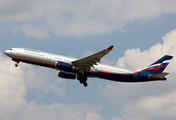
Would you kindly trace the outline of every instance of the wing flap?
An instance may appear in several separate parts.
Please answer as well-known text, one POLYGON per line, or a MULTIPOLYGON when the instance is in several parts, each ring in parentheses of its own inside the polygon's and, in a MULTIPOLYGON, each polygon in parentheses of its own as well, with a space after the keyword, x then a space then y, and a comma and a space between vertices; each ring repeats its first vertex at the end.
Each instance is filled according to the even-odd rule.
POLYGON ((77 69, 81 69, 90 70, 91 67, 93 67, 93 65, 97 65, 98 61, 100 63, 101 58, 111 51, 114 46, 112 45, 106 49, 103 50, 92 55, 85 57, 81 59, 79 59, 75 61, 72 62, 72 65, 76 66, 77 69))

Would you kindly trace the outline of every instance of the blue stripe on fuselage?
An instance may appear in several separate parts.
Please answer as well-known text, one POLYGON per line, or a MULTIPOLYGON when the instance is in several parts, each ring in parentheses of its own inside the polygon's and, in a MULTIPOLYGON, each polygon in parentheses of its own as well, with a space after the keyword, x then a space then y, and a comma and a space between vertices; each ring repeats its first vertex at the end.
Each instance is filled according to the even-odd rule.
POLYGON ((114 73, 110 74, 112 73, 104 73, 96 71, 89 71, 88 75, 91 76, 98 77, 99 78, 108 79, 113 81, 128 82, 141 82, 152 81, 147 77, 141 78, 134 75, 136 74, 138 73, 133 73, 135 74, 131 73, 127 74, 129 73, 122 74, 124 73, 120 74, 119 72, 118 74, 114 73))

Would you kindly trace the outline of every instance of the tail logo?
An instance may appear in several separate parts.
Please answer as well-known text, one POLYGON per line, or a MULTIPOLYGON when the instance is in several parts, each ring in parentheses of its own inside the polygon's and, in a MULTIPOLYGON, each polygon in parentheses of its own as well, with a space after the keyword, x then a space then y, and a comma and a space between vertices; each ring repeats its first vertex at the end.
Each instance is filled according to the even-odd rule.
POLYGON ((142 72, 143 71, 148 72, 154 74, 162 73, 169 63, 170 61, 173 57, 173 56, 166 55, 164 56, 149 66, 141 71, 142 72))

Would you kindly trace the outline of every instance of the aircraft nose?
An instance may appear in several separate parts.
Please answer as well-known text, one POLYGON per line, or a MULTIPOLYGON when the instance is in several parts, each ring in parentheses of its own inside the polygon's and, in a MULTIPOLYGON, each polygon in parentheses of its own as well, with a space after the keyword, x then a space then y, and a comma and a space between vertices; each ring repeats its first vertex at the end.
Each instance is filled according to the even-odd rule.
POLYGON ((8 55, 9 54, 9 50, 5 50, 4 53, 4 54, 8 55))

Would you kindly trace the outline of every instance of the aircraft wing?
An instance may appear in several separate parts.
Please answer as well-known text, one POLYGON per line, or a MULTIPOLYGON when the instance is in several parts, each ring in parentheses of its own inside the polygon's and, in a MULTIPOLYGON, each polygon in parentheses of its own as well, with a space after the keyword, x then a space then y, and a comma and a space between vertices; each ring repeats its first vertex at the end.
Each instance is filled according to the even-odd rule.
POLYGON ((76 70, 85 69, 83 70, 89 71, 92 66, 93 68, 93 65, 97 65, 97 62, 101 63, 100 62, 101 58, 111 51, 112 50, 114 46, 112 45, 106 49, 103 50, 92 55, 85 57, 81 59, 79 59, 77 60, 72 62, 72 63, 75 67, 76 70))

